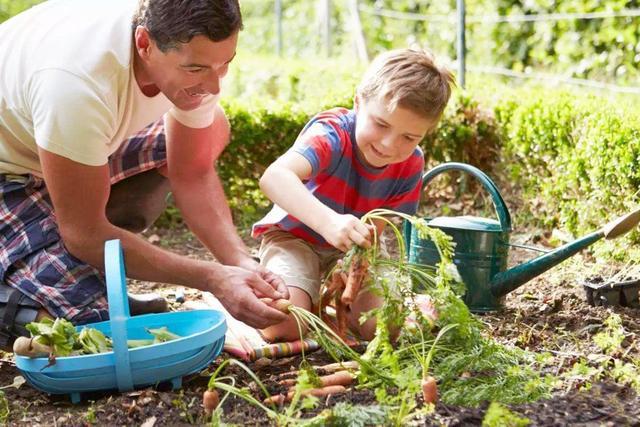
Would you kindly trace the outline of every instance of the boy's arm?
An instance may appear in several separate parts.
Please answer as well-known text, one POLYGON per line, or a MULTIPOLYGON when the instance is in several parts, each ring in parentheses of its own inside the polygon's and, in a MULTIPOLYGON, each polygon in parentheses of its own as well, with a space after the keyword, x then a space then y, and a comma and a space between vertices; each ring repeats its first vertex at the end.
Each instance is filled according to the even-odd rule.
POLYGON ((304 185, 302 181, 309 178, 312 172, 312 166, 306 158, 297 152, 289 151, 268 167, 260 180, 260 187, 267 197, 280 207, 319 234, 331 245, 342 251, 347 251, 354 243, 360 246, 369 247, 371 243, 371 229, 356 217, 349 214, 339 214, 318 200, 304 185))

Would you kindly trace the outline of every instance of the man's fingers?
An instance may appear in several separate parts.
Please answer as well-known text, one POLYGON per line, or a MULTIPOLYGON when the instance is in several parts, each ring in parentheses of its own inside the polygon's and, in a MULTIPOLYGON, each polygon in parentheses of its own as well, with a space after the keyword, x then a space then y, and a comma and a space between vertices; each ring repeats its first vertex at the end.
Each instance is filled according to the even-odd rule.
POLYGON ((289 292, 287 286, 284 281, 281 277, 267 270, 264 270, 263 275, 264 280, 268 282, 274 289, 282 295, 281 299, 282 298, 287 299, 289 298, 289 292))
POLYGON ((254 289, 254 293, 258 294, 262 297, 266 297, 274 299, 280 299, 285 297, 278 291, 269 283, 266 281, 259 275, 255 275, 253 279, 249 281, 250 286, 254 289))

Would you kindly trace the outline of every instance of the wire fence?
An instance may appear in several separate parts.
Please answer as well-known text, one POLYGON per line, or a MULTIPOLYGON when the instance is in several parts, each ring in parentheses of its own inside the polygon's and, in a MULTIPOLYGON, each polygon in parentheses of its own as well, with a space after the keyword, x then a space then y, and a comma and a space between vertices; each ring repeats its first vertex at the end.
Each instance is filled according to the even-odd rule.
POLYGON ((447 14, 424 14, 405 12, 379 8, 360 4, 358 8, 359 12, 387 18, 408 21, 421 21, 427 23, 447 23, 459 25, 458 32, 458 56, 456 60, 458 67, 458 78, 464 85, 466 71, 497 75, 513 78, 530 79, 588 87, 617 93, 634 94, 640 94, 640 87, 630 86, 624 86, 588 79, 568 77, 557 74, 532 71, 522 72, 500 67, 485 65, 466 65, 466 58, 467 52, 465 42, 466 24, 490 24, 563 21, 576 20, 589 20, 613 18, 629 18, 640 17, 640 9, 628 9, 616 11, 608 11, 584 13, 557 13, 510 15, 487 14, 464 16, 464 2, 459 0, 457 11, 447 14))

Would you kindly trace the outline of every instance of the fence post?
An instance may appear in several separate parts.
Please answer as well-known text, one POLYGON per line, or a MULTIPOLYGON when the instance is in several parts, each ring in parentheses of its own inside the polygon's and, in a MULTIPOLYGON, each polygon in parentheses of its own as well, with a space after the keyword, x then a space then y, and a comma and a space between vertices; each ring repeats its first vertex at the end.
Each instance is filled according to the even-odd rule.
POLYGON ((465 4, 464 0, 456 0, 457 6, 457 34, 458 32, 457 42, 458 75, 457 78, 460 88, 464 88, 466 79, 465 77, 466 69, 465 65, 466 59, 466 51, 465 28, 465 4))
POLYGON ((322 30, 323 42, 326 56, 329 57, 331 56, 331 0, 323 0, 323 11, 322 30))
POLYGON ((276 53, 278 57, 282 56, 282 0, 275 0, 275 7, 276 29, 276 53))
POLYGON ((352 34, 353 34, 355 46, 358 58, 361 61, 368 62, 369 60, 365 39, 362 28, 359 11, 358 0, 349 0, 349 9, 351 17, 352 34))

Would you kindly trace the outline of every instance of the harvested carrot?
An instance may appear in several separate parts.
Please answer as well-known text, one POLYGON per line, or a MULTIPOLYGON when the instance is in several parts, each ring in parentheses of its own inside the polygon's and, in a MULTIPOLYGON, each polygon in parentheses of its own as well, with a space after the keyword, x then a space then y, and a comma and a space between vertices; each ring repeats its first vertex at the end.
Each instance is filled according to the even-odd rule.
POLYGON ((340 385, 345 386, 351 385, 353 383, 354 377, 350 372, 346 371, 340 371, 329 375, 321 376, 319 378, 323 387, 340 385))
POLYGON ((203 404, 205 411, 206 415, 211 415, 217 407, 219 403, 219 394, 217 390, 205 390, 203 397, 203 404))
POLYGON ((423 377, 421 384, 423 395, 424 402, 434 404, 437 402, 438 398, 437 386, 435 378, 431 376, 423 377))
POLYGON ((278 395, 273 395, 263 400, 263 403, 266 404, 280 405, 287 401, 287 396, 283 394, 276 394, 278 395))
POLYGON ((320 311, 324 310, 325 307, 330 304, 332 298, 340 289, 344 287, 344 282, 340 271, 337 267, 332 274, 329 280, 326 281, 325 285, 325 289, 323 293, 321 298, 320 311))
POLYGON ((271 305, 273 307, 282 312, 286 314, 289 314, 289 308, 290 308, 292 304, 289 300, 285 299, 279 299, 274 301, 271 305))
MULTIPOLYGON (((321 387, 325 387, 329 386, 338 385, 347 386, 352 384, 354 379, 354 375, 347 371, 342 370, 328 375, 320 376, 319 377, 321 387)), ((281 385, 289 387, 293 387, 297 384, 295 379, 284 379, 278 382, 281 385)))
POLYGON ((322 366, 314 367, 320 369, 327 373, 340 371, 345 370, 354 370, 359 368, 359 363, 355 361, 348 361, 333 363, 322 366))
MULTIPOLYGON (((334 385, 318 388, 305 390, 301 392, 301 396, 311 396, 320 397, 343 393, 346 392, 346 388, 341 385, 334 385)), ((295 394, 294 390, 288 392, 286 396, 284 394, 276 395, 266 398, 263 402, 266 404, 280 404, 284 402, 288 402, 292 400, 292 399, 295 394)))
POLYGON ((354 254, 350 265, 344 292, 342 294, 341 301, 347 305, 352 304, 359 292, 367 274, 368 264, 366 259, 358 255, 354 254))
POLYGON ((289 378, 285 379, 278 381, 279 384, 283 386, 290 387, 295 386, 297 382, 297 380, 292 378, 289 378))
POLYGON ((336 298, 335 305, 336 313, 337 329, 337 333, 343 340, 346 339, 347 327, 347 305, 342 302, 340 298, 336 298))

